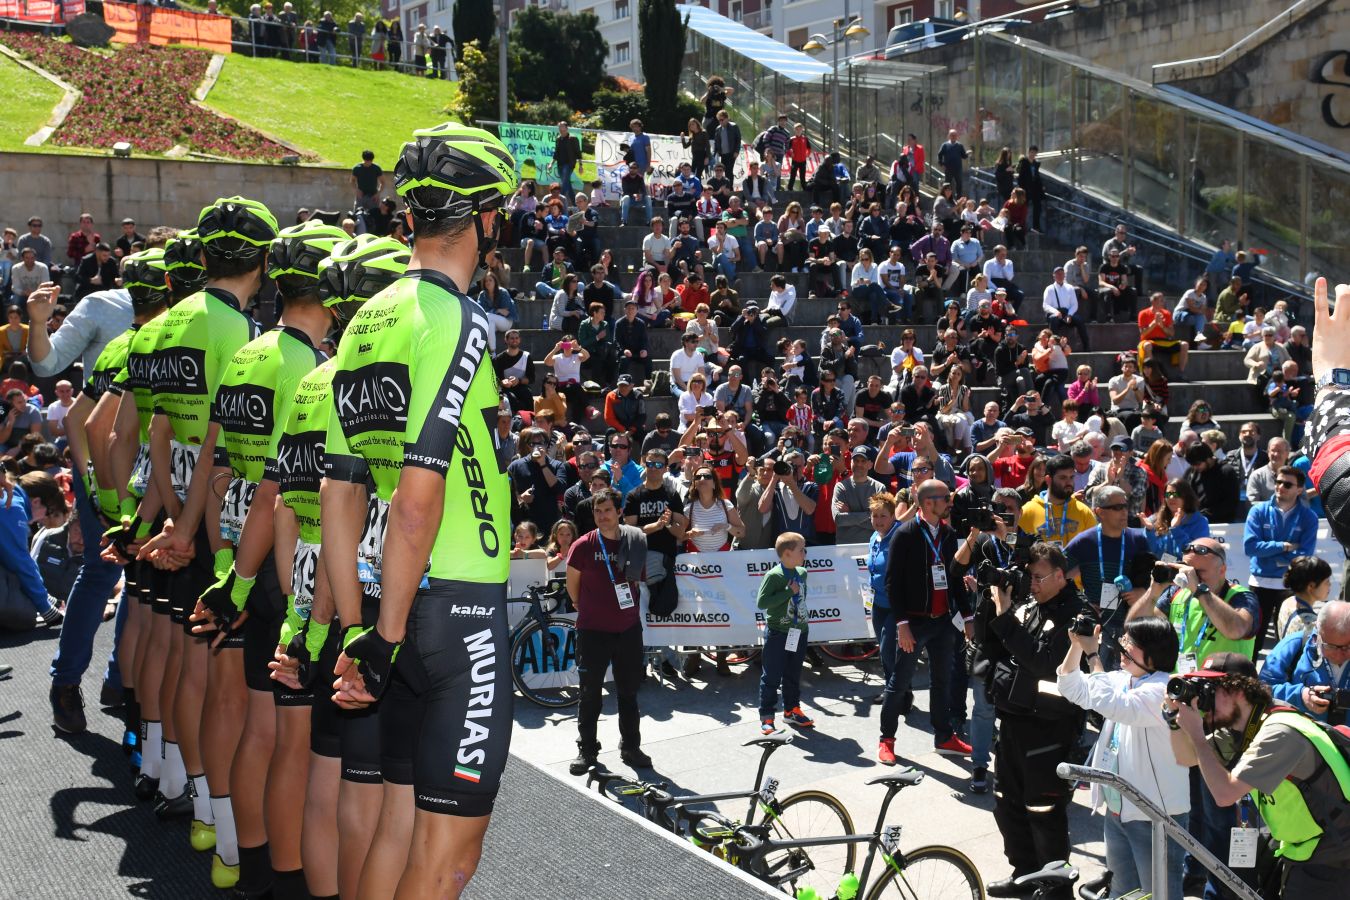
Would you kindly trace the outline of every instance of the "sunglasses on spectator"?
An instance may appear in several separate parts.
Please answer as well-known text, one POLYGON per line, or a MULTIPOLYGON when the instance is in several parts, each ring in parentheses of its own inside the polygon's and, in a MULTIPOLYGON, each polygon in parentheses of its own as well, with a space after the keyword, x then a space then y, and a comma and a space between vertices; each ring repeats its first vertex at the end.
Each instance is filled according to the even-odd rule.
POLYGON ((656 469, 663 469, 666 467, 666 463, 658 460, 653 460, 646 463, 647 468, 656 469))
POLYGON ((1181 497, 1181 493, 1174 491, 1167 491, 1164 496, 1167 498, 1177 498, 1181 497))
POLYGON ((1295 482, 1289 481, 1285 481, 1281 480, 1276 482, 1276 487, 1285 487, 1291 489, 1295 489, 1299 486, 1295 482))
POLYGON ((627 443, 613 443, 609 445, 611 449, 630 449, 631 445, 627 443))
POLYGON ((920 466, 916 467, 913 467, 909 470, 913 473, 928 472, 932 472, 935 470, 930 466, 920 466))
POLYGON ((1204 556, 1212 555, 1224 559, 1225 557, 1222 551, 1208 546, 1195 544, 1189 544, 1183 549, 1185 554, 1194 554, 1204 556))
POLYGON ((598 468, 598 465, 595 463, 578 463, 578 470, 594 470, 598 468))
POLYGON ((716 481, 716 475, 706 474, 703 474, 695 476, 695 480, 702 481, 716 481))

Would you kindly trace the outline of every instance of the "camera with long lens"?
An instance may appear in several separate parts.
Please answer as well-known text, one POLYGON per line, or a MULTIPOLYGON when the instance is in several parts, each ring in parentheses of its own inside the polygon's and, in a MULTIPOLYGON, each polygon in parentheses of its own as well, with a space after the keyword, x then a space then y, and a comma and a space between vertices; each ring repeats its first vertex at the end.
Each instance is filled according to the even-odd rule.
POLYGON ((1000 567, 991 560, 983 560, 977 569, 977 581, 980 587, 996 588, 1005 590, 1015 599, 1027 596, 1030 588, 1030 576, 1025 570, 1017 566, 1000 567))
POLYGON ((1328 712, 1345 711, 1350 710, 1350 689, 1344 689, 1334 688, 1328 685, 1311 687, 1312 692, 1330 704, 1328 712))
POLYGON ((1193 699, 1196 710, 1207 712, 1214 710, 1215 697, 1217 690, 1217 679, 1209 678, 1188 678, 1184 676, 1172 676, 1168 682, 1166 692, 1168 698, 1182 704, 1190 703, 1193 699))

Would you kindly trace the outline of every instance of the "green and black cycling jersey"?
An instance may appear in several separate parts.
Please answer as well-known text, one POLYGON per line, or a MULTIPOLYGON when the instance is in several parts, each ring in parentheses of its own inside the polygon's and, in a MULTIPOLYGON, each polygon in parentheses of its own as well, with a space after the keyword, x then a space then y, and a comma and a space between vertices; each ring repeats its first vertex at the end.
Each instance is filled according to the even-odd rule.
POLYGON ((312 369, 300 382, 277 444, 274 458, 269 461, 264 477, 277 483, 283 502, 293 510, 298 520, 300 541, 318 545, 322 538, 320 511, 320 486, 323 475, 324 450, 331 408, 331 384, 337 361, 329 360, 312 369))
POLYGON ((124 367, 115 375, 106 388, 109 393, 119 397, 130 389, 137 410, 139 447, 128 484, 128 491, 137 498, 144 495, 149 477, 149 431, 154 408, 150 374, 160 330, 166 317, 161 313, 139 327, 130 339, 124 367))
POLYGON ((257 485, 262 480, 267 461, 275 457, 278 440, 300 382, 324 357, 312 344, 304 331, 282 325, 268 331, 239 349, 228 363, 214 398, 211 420, 221 426, 215 449, 215 465, 230 468, 233 476, 223 499, 221 514, 221 532, 226 541, 237 542, 257 485))
POLYGON ((163 413, 169 419, 175 440, 181 444, 200 446, 205 438, 214 398, 234 354, 259 334, 253 320, 242 313, 235 297, 227 291, 209 287, 177 303, 164 314, 149 372, 155 413, 163 413))
POLYGON ((94 364, 92 371, 88 373, 82 392, 90 401, 96 404, 103 395, 107 393, 114 380, 125 367, 132 340, 140 326, 133 325, 125 331, 114 338, 106 345, 94 364))
POLYGON ((427 572, 429 578, 488 584, 505 583, 509 567, 510 487, 498 458, 495 428, 501 398, 494 370, 486 359, 489 324, 481 308, 438 271, 410 269, 402 279, 364 304, 348 326, 337 354, 324 463, 326 477, 358 483, 373 481, 377 504, 372 504, 362 542, 363 557, 373 548, 373 568, 377 576, 389 502, 405 466, 427 469, 445 477, 445 501, 427 572))

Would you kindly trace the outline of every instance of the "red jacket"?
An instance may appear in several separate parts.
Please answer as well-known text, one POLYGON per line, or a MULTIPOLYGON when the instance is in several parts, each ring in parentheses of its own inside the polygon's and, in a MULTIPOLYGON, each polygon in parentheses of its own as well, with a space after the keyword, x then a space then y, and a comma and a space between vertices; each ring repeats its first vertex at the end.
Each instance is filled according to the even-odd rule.
POLYGON ((77 229, 68 236, 67 255, 76 264, 92 250, 94 245, 102 240, 98 232, 90 236, 77 229))
POLYGON ((799 163, 807 161, 811 149, 809 139, 804 135, 796 136, 795 134, 790 140, 789 145, 790 147, 789 154, 791 161, 799 163))

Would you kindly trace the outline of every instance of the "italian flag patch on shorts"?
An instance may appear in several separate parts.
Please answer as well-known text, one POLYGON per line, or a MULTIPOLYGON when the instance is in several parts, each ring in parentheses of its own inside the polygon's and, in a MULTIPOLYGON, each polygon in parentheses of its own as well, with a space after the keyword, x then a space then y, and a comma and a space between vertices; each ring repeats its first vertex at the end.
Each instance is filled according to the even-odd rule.
POLYGON ((454 771, 455 777, 461 778, 476 783, 480 782, 481 775, 480 771, 475 769, 460 765, 456 765, 454 771))

